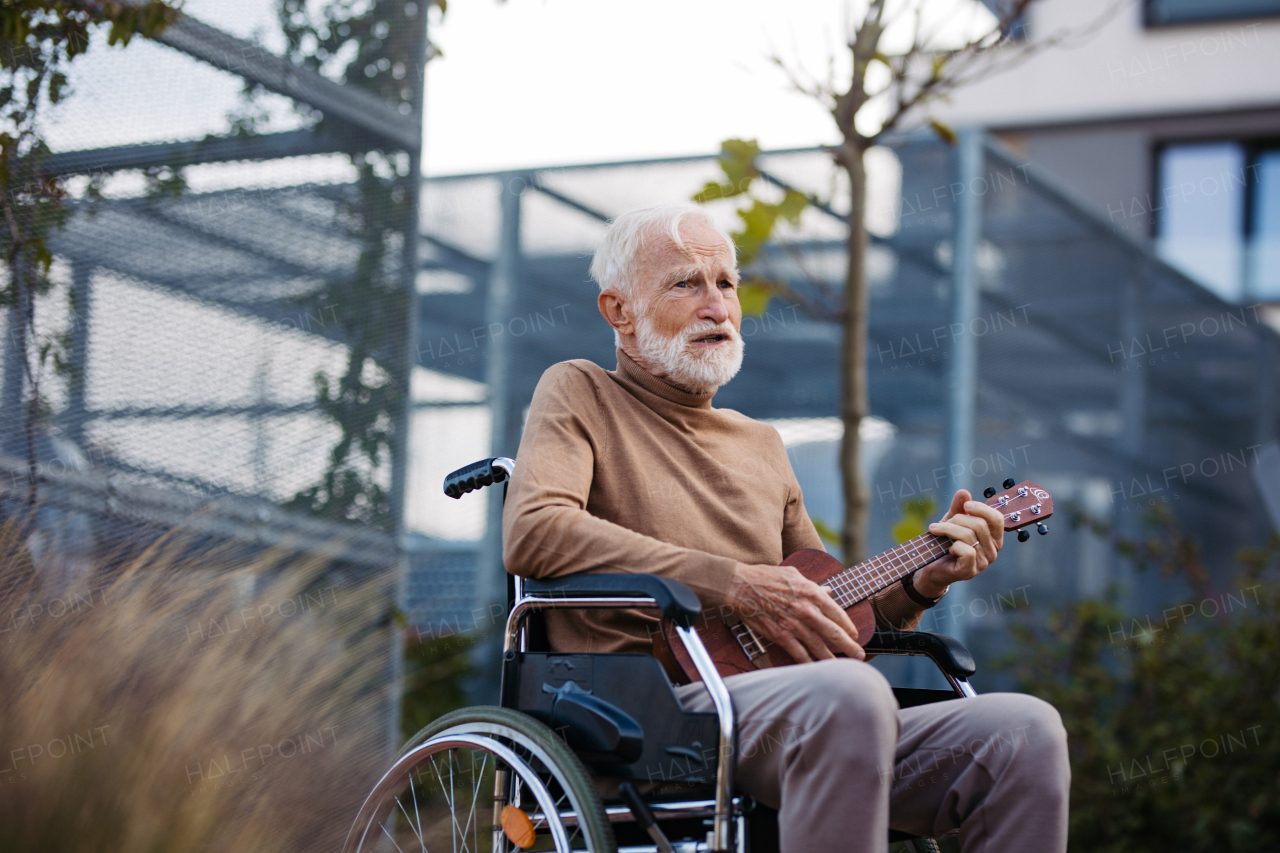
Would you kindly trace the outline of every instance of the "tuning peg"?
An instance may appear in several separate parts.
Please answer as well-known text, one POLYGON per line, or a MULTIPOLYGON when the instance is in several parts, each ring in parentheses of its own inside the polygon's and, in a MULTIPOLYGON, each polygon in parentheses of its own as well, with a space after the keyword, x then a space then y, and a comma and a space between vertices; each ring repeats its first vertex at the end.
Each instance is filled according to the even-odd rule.
POLYGON ((1022 529, 1017 532, 1017 537, 1019 542, 1024 542, 1030 539, 1030 533, 1025 529, 1022 529))
POLYGON ((1041 535, 1046 535, 1049 531, 1046 525, 1042 522, 1036 524, 1037 532, 1041 535))
POLYGON ((1014 487, 1016 483, 1013 478, 1009 478, 1004 481, 1003 486, 1004 489, 1009 489, 1014 487))
POLYGON ((983 492, 983 496, 988 499, 993 497, 996 493, 997 490, 993 487, 987 487, 983 492))

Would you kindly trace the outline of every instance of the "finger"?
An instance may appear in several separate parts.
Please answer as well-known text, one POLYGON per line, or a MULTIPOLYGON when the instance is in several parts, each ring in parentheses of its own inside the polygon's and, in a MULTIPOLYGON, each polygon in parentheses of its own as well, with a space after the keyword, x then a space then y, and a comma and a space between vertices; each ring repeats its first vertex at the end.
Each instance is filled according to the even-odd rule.
POLYGON ((974 547, 962 541, 957 541, 952 544, 951 554, 956 557, 956 567, 959 580, 967 580, 976 576, 980 571, 977 565, 978 554, 974 547))
POLYGON ((812 662, 812 658, 806 649, 787 628, 772 619, 764 618, 751 625, 757 632, 778 645, 798 663, 812 662))
POLYGON ((985 520, 997 553, 1002 548, 1005 529, 1004 522, 1004 517, 1000 511, 982 502, 973 501, 967 505, 971 507, 970 514, 981 518, 985 520))
POLYGON ((959 489, 953 496, 948 512, 944 516, 942 520, 945 521, 957 515, 964 513, 964 504, 972 499, 972 494, 966 489, 959 489))
POLYGON ((859 647, 845 628, 829 619, 823 614, 821 618, 821 624, 809 626, 814 630, 825 640, 825 645, 834 652, 857 658, 859 647))
POLYGON ((974 546, 978 544, 978 535, 972 527, 966 525, 960 522, 966 516, 959 516, 945 522, 936 522, 930 525, 929 529, 931 533, 942 536, 974 546))
POLYGON ((792 635, 805 646, 813 660, 821 660, 834 658, 834 654, 818 632, 812 630, 808 624, 790 613, 784 622, 784 630, 789 628, 792 635))
POLYGON ((850 638, 857 639, 859 635, 858 630, 845 610, 838 605, 831 597, 831 588, 824 585, 820 589, 824 592, 819 601, 819 606, 824 616, 842 629, 850 638))
POLYGON ((803 663, 812 662, 813 658, 809 654, 805 647, 796 639, 785 634, 776 640, 782 648, 798 663, 803 663))
POLYGON ((940 577, 948 584, 965 579, 959 575, 957 567, 957 558, 949 553, 928 564, 925 568, 929 569, 934 573, 935 577, 940 577))
POLYGON ((989 562, 996 558, 997 550, 992 537, 990 526, 986 520, 975 515, 962 515, 952 519, 950 523, 958 524, 973 531, 976 537, 976 541, 969 544, 976 544, 984 558, 989 562))
POLYGON ((848 617, 831 599, 826 589, 810 582, 809 594, 794 607, 787 611, 787 618, 795 622, 795 631, 817 659, 834 658, 834 652, 857 657, 858 647, 851 637, 856 635, 857 630, 848 617), (833 620, 842 615, 847 626, 833 620), (820 649, 814 647, 815 642, 821 645, 820 649))

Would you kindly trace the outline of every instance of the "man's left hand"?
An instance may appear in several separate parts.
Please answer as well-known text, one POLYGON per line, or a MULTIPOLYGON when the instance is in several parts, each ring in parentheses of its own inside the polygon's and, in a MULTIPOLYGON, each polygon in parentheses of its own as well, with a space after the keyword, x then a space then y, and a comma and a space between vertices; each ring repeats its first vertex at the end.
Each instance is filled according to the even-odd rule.
POLYGON ((927 565, 917 573, 912 582, 917 592, 928 598, 940 598, 952 582, 972 579, 994 562, 1003 545, 1004 518, 998 510, 981 501, 974 500, 968 490, 962 489, 955 492, 950 509, 941 521, 929 525, 928 532, 954 540, 949 554, 927 565))

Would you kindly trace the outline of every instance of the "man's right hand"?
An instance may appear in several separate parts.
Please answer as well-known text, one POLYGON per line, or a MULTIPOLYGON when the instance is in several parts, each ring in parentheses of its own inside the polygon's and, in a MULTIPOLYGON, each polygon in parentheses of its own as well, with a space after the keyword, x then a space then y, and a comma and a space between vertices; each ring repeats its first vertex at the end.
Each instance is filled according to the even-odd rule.
POLYGON ((779 645, 798 662, 828 659, 840 653, 852 658, 865 659, 865 651, 855 642, 859 633, 848 615, 831 597, 830 590, 807 579, 795 567, 739 564, 734 571, 726 602, 729 609, 758 634, 779 645))

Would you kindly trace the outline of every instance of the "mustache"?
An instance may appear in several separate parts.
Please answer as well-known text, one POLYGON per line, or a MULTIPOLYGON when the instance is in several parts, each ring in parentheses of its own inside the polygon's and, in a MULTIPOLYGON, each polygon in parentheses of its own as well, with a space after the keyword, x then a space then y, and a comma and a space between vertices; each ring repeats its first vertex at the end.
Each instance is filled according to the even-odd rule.
POLYGON ((710 334, 723 334, 732 341, 740 340, 740 334, 733 324, 727 320, 719 323, 707 320, 693 322, 678 334, 687 342, 691 342, 697 338, 710 334))

